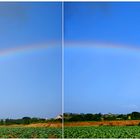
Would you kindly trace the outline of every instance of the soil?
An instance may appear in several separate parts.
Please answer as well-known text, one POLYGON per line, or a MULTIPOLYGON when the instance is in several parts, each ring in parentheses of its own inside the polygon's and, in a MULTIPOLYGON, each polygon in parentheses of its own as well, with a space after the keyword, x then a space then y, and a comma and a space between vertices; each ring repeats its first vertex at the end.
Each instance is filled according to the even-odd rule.
POLYGON ((138 125, 140 122, 140 120, 121 120, 117 121, 105 121, 93 122, 95 121, 91 122, 86 121, 88 122, 65 122, 64 126, 105 126, 103 125, 108 126, 129 126, 138 125))
POLYGON ((62 127, 62 123, 58 122, 50 122, 46 123, 38 123, 25 125, 20 124, 22 125, 1 125, 0 127, 51 127, 55 128, 53 127, 57 128, 61 128, 62 127))

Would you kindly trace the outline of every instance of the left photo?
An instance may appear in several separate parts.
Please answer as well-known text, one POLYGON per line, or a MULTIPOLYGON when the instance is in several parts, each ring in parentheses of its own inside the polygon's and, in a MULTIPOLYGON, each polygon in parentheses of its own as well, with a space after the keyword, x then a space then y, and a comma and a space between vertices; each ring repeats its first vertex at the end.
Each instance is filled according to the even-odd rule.
POLYGON ((62 138, 62 117, 61 72, 61 53, 62 23, 62 2, 0 2, 0 95, 1 99, 0 104, 0 138, 62 138))

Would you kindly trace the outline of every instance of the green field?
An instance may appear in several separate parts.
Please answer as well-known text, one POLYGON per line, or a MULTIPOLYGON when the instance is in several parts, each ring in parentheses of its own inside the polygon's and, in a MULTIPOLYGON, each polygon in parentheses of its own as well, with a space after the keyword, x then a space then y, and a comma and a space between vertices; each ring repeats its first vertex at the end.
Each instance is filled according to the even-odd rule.
POLYGON ((65 127, 64 132, 65 139, 66 138, 140 138, 140 126, 92 126, 86 127, 82 126, 80 127, 65 127))
POLYGON ((37 128, 33 127, 28 127, 30 128, 26 127, 0 127, 0 138, 62 138, 62 132, 61 128, 54 128, 40 127, 42 128, 36 127, 37 128))

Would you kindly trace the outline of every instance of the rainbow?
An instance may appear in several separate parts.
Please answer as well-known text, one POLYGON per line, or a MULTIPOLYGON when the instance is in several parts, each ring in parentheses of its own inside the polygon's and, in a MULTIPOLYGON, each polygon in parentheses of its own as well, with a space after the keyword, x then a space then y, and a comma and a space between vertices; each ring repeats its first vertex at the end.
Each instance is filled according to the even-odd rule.
MULTIPOLYGON (((91 42, 87 41, 89 42, 82 41, 84 42, 79 41, 81 42, 75 42, 69 41, 71 42, 66 41, 64 44, 65 49, 70 47, 73 48, 79 48, 79 49, 83 47, 86 48, 106 48, 111 49, 109 48, 114 49, 122 49, 120 50, 124 49, 124 51, 131 51, 131 52, 135 51, 137 51, 135 52, 140 51, 140 47, 138 46, 123 45, 119 44, 115 44, 103 42, 91 42)), ((12 47, 5 49, 0 49, 0 58, 14 56, 19 55, 19 56, 29 53, 33 53, 38 51, 43 50, 49 47, 49 46, 53 47, 51 46, 56 46, 59 44, 55 43, 45 43, 43 44, 34 44, 26 46, 12 47)))
POLYGON ((135 50, 133 51, 138 51, 140 50, 140 46, 138 46, 134 45, 134 46, 126 44, 118 44, 120 43, 116 44, 118 43, 113 44, 115 43, 105 42, 101 42, 97 41, 99 42, 91 41, 82 41, 84 42, 80 41, 74 41, 76 42, 72 41, 68 41, 64 43, 65 47, 76 47, 76 46, 80 48, 84 47, 85 49, 85 47, 89 48, 93 47, 94 48, 109 48, 107 49, 111 48, 118 49, 123 49, 132 51, 135 50))
POLYGON ((28 53, 33 53, 37 51, 43 50, 49 47, 49 46, 53 46, 53 45, 46 43, 42 44, 35 44, 34 46, 34 44, 26 46, 11 47, 9 48, 4 49, 0 49, 0 60, 2 58, 13 57, 18 55, 19 56, 24 55, 28 53))

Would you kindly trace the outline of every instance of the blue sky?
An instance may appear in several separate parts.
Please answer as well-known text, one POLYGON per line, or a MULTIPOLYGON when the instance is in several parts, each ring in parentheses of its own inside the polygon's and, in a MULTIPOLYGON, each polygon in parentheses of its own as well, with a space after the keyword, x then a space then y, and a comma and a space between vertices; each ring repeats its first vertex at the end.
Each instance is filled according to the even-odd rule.
POLYGON ((66 2, 65 5, 65 112, 84 113, 128 113, 134 111, 140 111, 140 85, 139 87, 140 79, 140 31, 139 33, 140 27, 140 3, 128 3, 124 2, 110 3, 112 2, 104 3, 101 2, 97 3, 93 2, 88 3, 88 2, 83 3, 77 2, 66 2))
POLYGON ((1 27, 0 36, 0 95, 1 99, 0 104, 0 118, 20 118, 25 116, 34 117, 41 117, 46 118, 55 117, 56 115, 61 114, 61 3, 57 2, 54 3, 49 2, 45 3, 0 3, 0 29, 1 27), (37 48, 33 47, 36 46, 37 48))

